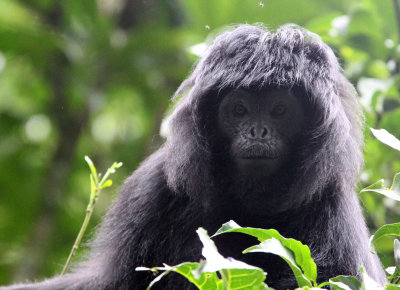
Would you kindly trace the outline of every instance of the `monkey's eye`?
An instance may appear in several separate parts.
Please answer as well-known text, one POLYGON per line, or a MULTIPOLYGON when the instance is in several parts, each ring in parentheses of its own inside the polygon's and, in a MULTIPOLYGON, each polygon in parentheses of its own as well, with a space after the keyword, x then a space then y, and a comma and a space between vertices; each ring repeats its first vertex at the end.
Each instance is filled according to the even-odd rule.
POLYGON ((247 112, 247 111, 246 107, 240 104, 236 104, 238 105, 235 105, 233 109, 233 113, 237 116, 244 116, 247 112))
POLYGON ((280 116, 284 114, 285 114, 286 110, 286 107, 284 105, 280 104, 278 105, 277 105, 272 109, 271 114, 271 115, 276 116, 280 116))

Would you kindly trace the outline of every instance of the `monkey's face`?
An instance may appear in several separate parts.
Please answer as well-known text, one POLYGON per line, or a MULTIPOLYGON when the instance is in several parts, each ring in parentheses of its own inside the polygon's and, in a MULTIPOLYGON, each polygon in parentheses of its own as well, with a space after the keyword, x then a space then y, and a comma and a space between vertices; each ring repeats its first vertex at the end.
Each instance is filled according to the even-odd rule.
POLYGON ((229 154, 240 171, 245 175, 249 174, 253 176, 267 176, 279 170, 286 161, 290 153, 295 150, 296 139, 304 128, 305 124, 304 110, 301 102, 289 89, 279 88, 269 88, 259 91, 240 89, 229 92, 223 99, 219 107, 218 114, 218 129, 223 134, 229 145, 230 149, 229 154))

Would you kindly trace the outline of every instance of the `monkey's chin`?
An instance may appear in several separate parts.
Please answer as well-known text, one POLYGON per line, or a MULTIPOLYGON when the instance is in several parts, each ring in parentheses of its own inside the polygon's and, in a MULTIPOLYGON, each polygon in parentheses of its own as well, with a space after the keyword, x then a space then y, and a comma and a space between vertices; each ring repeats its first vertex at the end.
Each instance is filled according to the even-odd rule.
POLYGON ((278 158, 274 158, 260 157, 255 158, 236 158, 236 164, 240 172, 245 175, 249 175, 252 177, 265 177, 277 172, 283 164, 282 160, 278 158))

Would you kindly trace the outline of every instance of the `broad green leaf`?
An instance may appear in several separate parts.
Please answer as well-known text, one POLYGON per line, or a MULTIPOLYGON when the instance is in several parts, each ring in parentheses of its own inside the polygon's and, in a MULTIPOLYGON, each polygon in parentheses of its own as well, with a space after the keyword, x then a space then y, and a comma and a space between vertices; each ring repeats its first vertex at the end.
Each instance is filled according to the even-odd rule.
POLYGON ((329 279, 329 282, 324 282, 317 286, 319 287, 330 286, 335 290, 359 290, 361 286, 361 282, 356 278, 352 276, 337 276, 337 277, 329 279))
POLYGON ((372 247, 375 242, 379 239, 385 236, 400 236, 400 223, 396 223, 392 224, 387 224, 378 229, 375 233, 370 239, 370 247, 372 247))
MULTIPOLYGON (((266 277, 263 271, 259 271, 246 269, 225 269, 220 271, 222 278, 224 289, 234 290, 235 289, 250 289, 259 290, 268 289, 267 285, 264 282, 266 277)), ((209 288, 203 288, 206 290, 209 288)))
POLYGON ((201 273, 200 277, 195 278, 194 273, 195 269, 198 268, 199 263, 184 263, 183 266, 179 267, 178 268, 176 272, 182 275, 187 278, 190 282, 194 284, 200 289, 217 289, 215 290, 223 289, 223 284, 218 277, 216 273, 201 273))
POLYGON ((274 238, 279 241, 280 241, 283 246, 288 249, 292 252, 294 256, 295 262, 301 269, 304 274, 304 276, 307 280, 315 282, 317 279, 317 269, 316 265, 311 256, 311 252, 308 246, 304 245, 300 242, 294 239, 289 239, 285 238, 279 234, 279 232, 273 229, 268 230, 256 228, 243 228, 233 221, 229 221, 223 225, 216 233, 214 236, 225 233, 233 232, 237 232, 247 234, 256 237, 261 243, 269 239, 274 238))
POLYGON ((311 287, 312 285, 311 281, 304 275, 302 269, 297 265, 292 251, 288 250, 280 241, 274 238, 271 238, 264 241, 260 244, 246 249, 243 253, 251 253, 258 252, 271 253, 279 256, 285 260, 288 264, 292 270, 296 278, 299 287, 307 286, 311 287))
POLYGON ((400 285, 396 284, 386 284, 384 289, 391 290, 396 290, 400 289, 400 285))
POLYGON ((400 151, 400 140, 399 140, 394 136, 388 132, 384 129, 380 129, 378 130, 371 128, 370 129, 375 137, 380 141, 385 144, 399 151, 400 151))

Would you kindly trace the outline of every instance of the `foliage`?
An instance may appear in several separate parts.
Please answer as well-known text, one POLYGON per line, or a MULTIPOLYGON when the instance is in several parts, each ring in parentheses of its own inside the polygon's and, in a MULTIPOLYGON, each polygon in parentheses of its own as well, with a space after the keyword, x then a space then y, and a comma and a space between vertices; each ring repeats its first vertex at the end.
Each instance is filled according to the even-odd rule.
MULTIPOLYGON (((155 273, 162 271, 150 284, 147 289, 151 289, 155 284, 171 272, 176 272, 183 276, 200 289, 203 290, 218 289, 226 289, 230 290, 239 289, 271 289, 265 282, 268 273, 264 273, 262 269, 247 264, 230 258, 224 258, 217 250, 217 248, 204 229, 199 228, 197 232, 203 244, 203 255, 205 259, 197 263, 186 262, 175 266, 168 266, 148 268, 138 266, 137 271, 151 271, 155 273)), ((293 239, 287 239, 282 236, 275 230, 269 230, 254 228, 242 228, 233 221, 229 221, 220 228, 215 235, 233 232, 237 232, 247 234, 257 238, 262 243, 244 250, 243 253, 261 252, 274 254, 279 256, 286 261, 291 268, 295 276, 300 289, 322 289, 328 286, 335 290, 364 289, 383 289, 374 281, 369 277, 361 265, 360 269, 362 277, 362 282, 351 276, 338 276, 331 279, 318 285, 316 281, 317 275, 317 268, 315 263, 311 257, 309 248, 300 242, 293 239)), ((388 289, 398 286, 394 284, 388 284, 384 289, 388 289)))
MULTIPOLYGON (((235 232, 250 235, 257 238, 260 244, 248 248, 243 250, 243 254, 257 252, 271 253, 281 257, 291 267, 299 288, 304 289, 321 289, 328 286, 332 289, 338 290, 379 289, 400 289, 400 243, 399 239, 394 239, 394 257, 395 265, 387 269, 389 283, 383 286, 379 285, 366 273, 364 267, 360 264, 361 281, 352 276, 343 276, 333 277, 328 281, 317 284, 317 267, 311 256, 310 248, 297 240, 284 238, 274 229, 245 228, 241 227, 233 221, 228 221, 212 236, 235 232)), ((183 263, 179 265, 149 268, 140 267, 136 270, 163 271, 149 286, 148 290, 162 278, 172 271, 181 274, 200 289, 204 290, 215 289, 270 289, 267 284, 263 283, 269 273, 262 273, 262 269, 231 259, 226 259, 218 253, 217 248, 204 229, 200 228, 197 232, 203 244, 203 255, 205 259, 199 263, 183 263), (223 278, 220 279, 217 273, 223 278)), ((373 191, 399 201, 400 191, 400 173, 396 173, 390 188, 384 188, 382 179, 361 191, 363 192, 373 191)), ((372 252, 375 242, 385 236, 400 236, 400 222, 398 223, 384 225, 373 234, 370 240, 372 252)), ((385 144, 400 151, 399 140, 385 130, 379 130, 371 129, 375 137, 385 144)))

